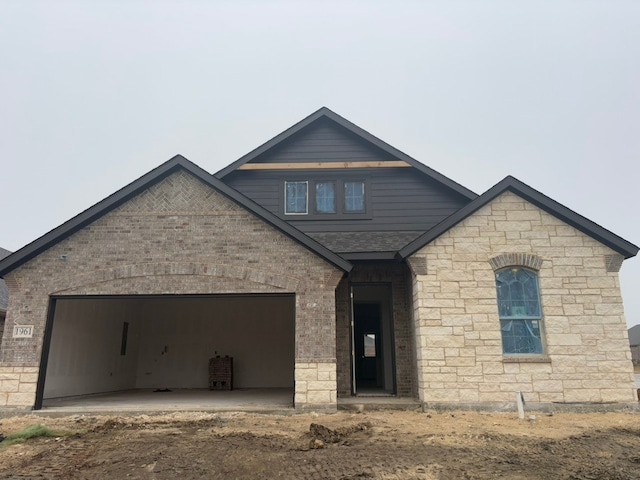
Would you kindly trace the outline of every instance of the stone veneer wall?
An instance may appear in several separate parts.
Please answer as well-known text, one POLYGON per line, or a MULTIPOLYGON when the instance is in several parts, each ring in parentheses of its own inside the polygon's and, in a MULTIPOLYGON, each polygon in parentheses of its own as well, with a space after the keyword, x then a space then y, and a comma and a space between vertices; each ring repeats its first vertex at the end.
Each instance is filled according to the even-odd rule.
POLYGON ((493 404, 516 401, 514 392, 522 391, 526 402, 631 402, 635 400, 632 366, 617 270, 620 255, 512 193, 505 193, 414 254, 409 262, 414 272, 414 320, 417 339, 419 398, 427 404, 493 404), (546 344, 546 358, 503 358, 496 298, 495 275, 489 259, 511 253, 536 255, 542 262, 538 273, 546 344))
POLYGON ((180 171, 169 176, 103 217, 42 253, 6 276, 11 298, 6 321, 6 331, 11 333, 14 324, 35 325, 34 338, 22 339, 4 335, 0 351, 0 406, 29 407, 34 405, 36 382, 50 295, 163 294, 296 293, 295 365, 296 407, 335 407, 335 288, 344 273, 186 172, 180 171), (307 384, 313 372, 321 383, 307 384))
POLYGON ((410 273, 406 265, 393 262, 386 264, 363 264, 355 265, 348 277, 341 281, 336 291, 336 333, 338 397, 346 397, 351 395, 351 345, 349 283, 391 283, 392 297, 392 308, 395 348, 395 370, 397 396, 404 397, 416 397, 417 393, 415 377, 414 346, 413 330, 411 326, 411 296, 410 292, 411 284, 410 273))

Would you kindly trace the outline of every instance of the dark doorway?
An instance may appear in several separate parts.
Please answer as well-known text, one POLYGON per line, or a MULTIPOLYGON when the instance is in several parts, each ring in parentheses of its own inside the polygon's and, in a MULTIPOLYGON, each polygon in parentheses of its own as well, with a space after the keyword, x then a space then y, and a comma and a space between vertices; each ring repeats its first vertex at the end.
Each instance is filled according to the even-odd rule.
POLYGON ((393 333, 391 309, 391 294, 389 285, 352 285, 353 299, 352 311, 353 315, 352 341, 353 371, 353 393, 360 395, 375 394, 389 395, 394 393, 395 378, 393 347, 393 333))
POLYGON ((355 338, 356 380, 358 392, 364 389, 377 389, 381 387, 382 376, 381 374, 382 359, 380 345, 380 304, 354 304, 355 332, 355 338))

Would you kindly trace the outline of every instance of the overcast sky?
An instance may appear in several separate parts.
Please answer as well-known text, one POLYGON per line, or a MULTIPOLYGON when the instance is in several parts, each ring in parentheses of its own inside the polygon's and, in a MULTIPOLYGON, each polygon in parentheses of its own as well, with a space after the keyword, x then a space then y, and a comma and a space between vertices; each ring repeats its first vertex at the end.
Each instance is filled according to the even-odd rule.
MULTIPOLYGON (((638 201, 640 140, 640 1, 347 1, 40 1, 4 1, 0 1, 0 204, 1 210, 0 247, 17 250, 180 152, 212 174, 324 105, 413 157, 480 194, 510 174, 633 243, 640 244, 638 201)), ((621 279, 628 325, 640 324, 640 258, 624 262, 621 279)))

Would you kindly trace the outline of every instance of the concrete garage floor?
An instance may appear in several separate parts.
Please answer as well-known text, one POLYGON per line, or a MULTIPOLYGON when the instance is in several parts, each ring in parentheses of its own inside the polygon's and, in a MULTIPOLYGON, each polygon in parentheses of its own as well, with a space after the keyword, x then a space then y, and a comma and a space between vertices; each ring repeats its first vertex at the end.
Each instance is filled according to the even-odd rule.
POLYGON ((40 414, 86 414, 90 413, 103 414, 110 412, 121 413, 144 413, 174 411, 229 411, 276 412, 293 410, 294 389, 278 388, 272 389, 236 389, 231 391, 196 389, 176 389, 169 392, 155 392, 151 390, 132 390, 89 395, 49 399, 43 400, 43 408, 36 413, 40 414))
MULTIPOLYGON (((176 389, 169 392, 156 392, 148 389, 124 391, 50 399, 44 400, 42 409, 37 411, 38 414, 49 415, 96 414, 143 414, 178 411, 207 411, 211 412, 228 411, 239 411, 263 413, 279 413, 284 414, 293 413, 293 389, 236 389, 232 391, 213 391, 202 389, 176 389)), ((383 409, 413 410, 420 408, 420 403, 413 399, 388 396, 359 396, 359 397, 338 398, 338 409, 355 411, 383 409)))

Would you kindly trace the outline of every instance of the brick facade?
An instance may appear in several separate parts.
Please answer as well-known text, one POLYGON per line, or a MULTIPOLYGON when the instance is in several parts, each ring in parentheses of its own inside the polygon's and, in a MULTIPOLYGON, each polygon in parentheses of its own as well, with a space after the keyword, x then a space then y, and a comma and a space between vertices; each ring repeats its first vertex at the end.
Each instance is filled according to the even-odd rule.
POLYGON ((335 289, 344 273, 183 170, 171 175, 119 207, 35 257, 6 276, 11 298, 6 321, 6 331, 11 332, 15 324, 35 325, 34 338, 19 339, 5 333, 0 351, 0 406, 30 407, 34 404, 36 380, 39 366, 50 295, 224 294, 229 293, 296 293, 295 378, 308 377, 300 372, 315 369, 318 383, 312 384, 308 393, 303 382, 296 386, 296 407, 326 406, 335 408, 335 337, 335 289))
POLYGON ((406 397, 413 397, 417 395, 417 391, 415 379, 415 363, 413 330, 410 320, 411 305, 410 282, 410 273, 405 264, 395 263, 391 264, 366 264, 356 265, 346 278, 341 281, 336 291, 336 332, 338 396, 345 397, 351 395, 351 345, 349 283, 368 284, 385 283, 391 285, 394 344, 396 391, 397 396, 406 397))
POLYGON ((188 173, 176 172, 6 275, 11 298, 0 348, 0 407, 33 407, 50 296, 79 295, 123 295, 295 293, 295 404, 297 408, 336 408, 337 398, 351 395, 350 283, 391 285, 396 395, 418 398, 427 405, 501 405, 513 402, 515 391, 522 391, 529 404, 634 402, 634 380, 618 278, 621 255, 510 192, 502 194, 410 257, 407 263, 358 263, 346 277, 343 272, 188 173), (544 356, 516 359, 503 356, 496 299, 495 270, 518 264, 538 271, 546 350, 544 356), (35 326, 33 338, 13 338, 11 333, 15 324, 35 326))
POLYGON ((545 404, 555 402, 631 402, 635 401, 633 374, 617 270, 620 255, 512 193, 505 192, 413 255, 408 262, 413 269, 414 323, 417 340, 418 384, 419 398, 427 404, 497 404, 514 402, 514 392, 522 391, 527 402, 545 404), (497 307, 494 269, 509 261, 509 257, 539 265, 539 279, 546 347, 546 356, 515 361, 502 355, 501 335, 497 307))

